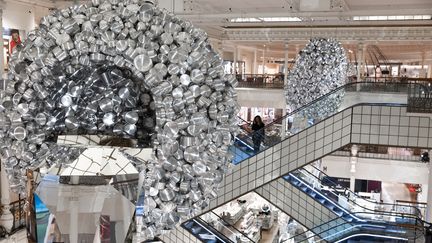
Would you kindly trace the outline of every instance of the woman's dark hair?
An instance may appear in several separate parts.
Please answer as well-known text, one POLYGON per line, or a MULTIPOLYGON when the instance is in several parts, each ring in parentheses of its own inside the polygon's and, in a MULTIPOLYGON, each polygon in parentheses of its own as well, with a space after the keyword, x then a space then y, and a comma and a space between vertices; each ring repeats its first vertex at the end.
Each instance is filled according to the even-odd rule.
POLYGON ((253 124, 259 124, 259 125, 263 124, 262 119, 259 115, 258 115, 254 117, 253 124), (258 118, 258 122, 257 120, 258 118))

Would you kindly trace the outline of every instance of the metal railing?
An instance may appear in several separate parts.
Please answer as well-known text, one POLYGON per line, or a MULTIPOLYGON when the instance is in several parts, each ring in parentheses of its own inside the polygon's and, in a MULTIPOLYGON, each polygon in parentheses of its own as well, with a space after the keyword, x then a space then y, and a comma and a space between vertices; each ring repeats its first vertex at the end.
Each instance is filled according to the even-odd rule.
POLYGON ((416 85, 411 84, 407 87, 409 87, 408 92, 408 105, 407 110, 408 112, 421 113, 432 113, 432 81, 430 80, 423 80, 417 82, 416 85))
MULTIPOLYGON (((308 110, 312 107, 319 107, 334 96, 340 92, 353 91, 357 90, 360 88, 364 88, 383 93, 401 93, 406 94, 408 89, 408 83, 376 83, 360 82, 358 83, 349 83, 335 89, 309 103, 293 111, 284 116, 279 118, 268 124, 264 128, 264 133, 261 131, 253 131, 258 134, 265 134, 265 136, 261 138, 262 143, 266 147, 270 147, 280 142, 285 137, 296 134, 301 131, 311 126, 324 117, 312 117, 308 114, 308 110), (305 121, 296 125, 291 122, 294 119, 305 121), (281 125, 286 125, 288 129, 281 129, 281 125), (308 120, 314 121, 311 124, 308 120), (284 130, 286 134, 283 134, 284 130)), ((244 130, 242 132, 242 136, 247 136, 249 141, 252 139, 254 133, 244 130)), ((330 116, 336 113, 336 109, 333 113, 326 115, 330 116)))
POLYGON ((13 216, 13 224, 10 235, 11 234, 25 228, 26 224, 25 215, 25 203, 26 199, 20 199, 16 201, 10 203, 10 211, 13 216))
POLYGON ((330 179, 331 177, 312 165, 307 165, 307 166, 299 169, 291 173, 297 176, 303 183, 307 183, 315 189, 318 190, 328 197, 326 198, 338 204, 341 197, 346 199, 345 203, 349 212, 357 213, 361 216, 361 213, 376 213, 381 220, 389 219, 396 220, 394 219, 405 220, 408 225, 410 220, 417 218, 422 219, 422 214, 418 207, 411 205, 406 205, 378 202, 363 198, 348 188, 342 187, 330 179), (317 176, 306 169, 307 168, 317 171, 322 176, 317 176), (324 186, 329 187, 324 191, 324 186))
POLYGON ((426 215, 427 203, 418 202, 410 201, 400 200, 396 200, 395 203, 395 207, 402 207, 409 206, 418 208, 422 216, 425 217, 426 215))
MULTIPOLYGON (((237 75, 238 85, 239 88, 257 88, 280 89, 284 89, 284 74, 243 74, 241 75, 237 75)), ((419 81, 424 82, 432 82, 432 79, 428 78, 418 78, 396 77, 366 77, 360 82, 379 83, 410 83, 414 81, 419 82, 419 81)), ((348 81, 351 82, 357 82, 354 78, 348 81)))
POLYGON ((346 238, 352 235, 365 233, 374 235, 396 237, 403 239, 410 242, 414 242, 424 235, 429 224, 421 220, 417 219, 415 225, 406 225, 397 223, 379 222, 340 222, 340 218, 336 218, 327 222, 326 222, 300 234, 294 236, 283 242, 288 243, 293 239, 299 238, 303 240, 296 242, 308 242, 318 236, 322 239, 314 242, 335 242, 344 238, 346 238), (312 234, 312 236, 307 236, 312 234))
POLYGON ((254 241, 243 232, 227 222, 221 217, 213 211, 209 211, 209 212, 203 215, 199 216, 200 219, 204 221, 209 225, 211 226, 220 233, 234 242, 238 242, 236 237, 239 237, 243 243, 256 243, 256 241, 254 241), (233 237, 232 238, 228 236, 228 234, 233 237))
MULTIPOLYGON (((364 152, 358 152, 357 156, 355 157, 362 158, 380 159, 387 160, 395 160, 402 161, 417 162, 421 162, 420 157, 421 156, 407 155, 387 154, 378 153, 364 152)), ((332 152, 331 156, 337 156, 350 157, 351 155, 352 154, 348 151, 337 151, 333 153, 332 152)))
POLYGON ((244 74, 242 75, 237 75, 238 84, 237 88, 261 88, 278 89, 282 89, 284 86, 284 75, 282 74, 275 74, 271 75, 267 74, 244 74))

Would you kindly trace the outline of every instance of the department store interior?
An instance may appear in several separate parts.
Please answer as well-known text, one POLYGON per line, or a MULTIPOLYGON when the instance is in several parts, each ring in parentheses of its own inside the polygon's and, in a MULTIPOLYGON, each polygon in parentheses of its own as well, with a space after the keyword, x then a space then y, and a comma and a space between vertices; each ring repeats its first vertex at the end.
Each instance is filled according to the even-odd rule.
POLYGON ((0 55, 0 243, 117 243, 121 242, 186 243, 407 242, 432 242, 432 167, 429 156, 432 144, 432 0, 270 0, 266 1, 248 0, 0 0, 0 43, 4 43, 0 55))

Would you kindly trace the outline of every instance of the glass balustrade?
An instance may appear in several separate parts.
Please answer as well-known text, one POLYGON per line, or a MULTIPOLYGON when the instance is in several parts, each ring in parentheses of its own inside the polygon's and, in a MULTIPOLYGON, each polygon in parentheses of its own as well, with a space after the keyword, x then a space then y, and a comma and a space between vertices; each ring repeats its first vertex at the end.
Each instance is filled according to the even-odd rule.
POLYGON ((418 220, 415 225, 408 225, 393 223, 367 222, 344 222, 339 219, 341 218, 336 218, 336 219, 326 222, 298 235, 292 237, 283 243, 312 242, 340 242, 356 235, 368 235, 370 236, 388 240, 387 242, 391 242, 391 240, 414 242, 417 239, 424 237, 425 229, 424 222, 418 220), (295 240, 300 239, 302 240, 295 240))
POLYGON ((293 172, 286 176, 285 179, 308 194, 316 200, 328 205, 330 209, 335 210, 346 219, 350 218, 357 221, 371 220, 376 221, 410 224, 415 224, 417 219, 421 219, 422 217, 419 209, 413 206, 384 203, 374 201, 363 198, 349 189, 341 186, 332 181, 329 176, 328 176, 318 169, 316 167, 308 165, 293 172), (355 218, 353 213, 357 216, 355 218))
MULTIPOLYGON (((288 137, 296 134, 306 129, 320 121, 337 113, 339 110, 332 110, 324 113, 320 112, 311 112, 314 110, 325 109, 327 105, 339 95, 348 92, 371 92, 385 94, 398 94, 419 93, 420 96, 426 85, 422 82, 414 80, 410 80, 404 83, 398 82, 365 82, 349 83, 334 90, 304 106, 280 118, 265 126, 265 136, 261 138, 262 144, 261 151, 278 143, 288 137)), ((234 162, 238 163, 255 155, 258 151, 253 151, 253 136, 254 132, 246 128, 244 119, 241 123, 240 134, 236 137, 236 141, 230 150, 235 157, 234 162)), ((385 102, 392 106, 391 99, 385 102)), ((400 103, 400 99, 395 99, 395 104, 400 103)), ((407 99, 404 104, 409 103, 407 99)))

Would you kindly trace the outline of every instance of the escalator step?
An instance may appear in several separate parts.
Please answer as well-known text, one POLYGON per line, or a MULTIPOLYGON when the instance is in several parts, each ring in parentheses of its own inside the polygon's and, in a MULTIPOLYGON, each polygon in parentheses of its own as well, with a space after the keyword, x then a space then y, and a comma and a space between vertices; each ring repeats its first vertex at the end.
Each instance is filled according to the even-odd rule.
POLYGON ((331 210, 337 215, 340 217, 342 217, 344 214, 342 211, 335 209, 331 210))
POLYGON ((323 204, 327 201, 324 199, 320 198, 316 198, 316 200, 322 204, 323 204))
POLYGON ((343 219, 349 222, 352 222, 353 220, 353 218, 349 215, 346 215, 342 216, 343 219))
POLYGON ((325 204, 326 207, 331 210, 334 211, 335 206, 331 204, 325 204))
POLYGON ((200 231, 204 230, 198 225, 195 226, 194 225, 191 229, 191 232, 194 234, 198 234, 202 232, 200 231))

